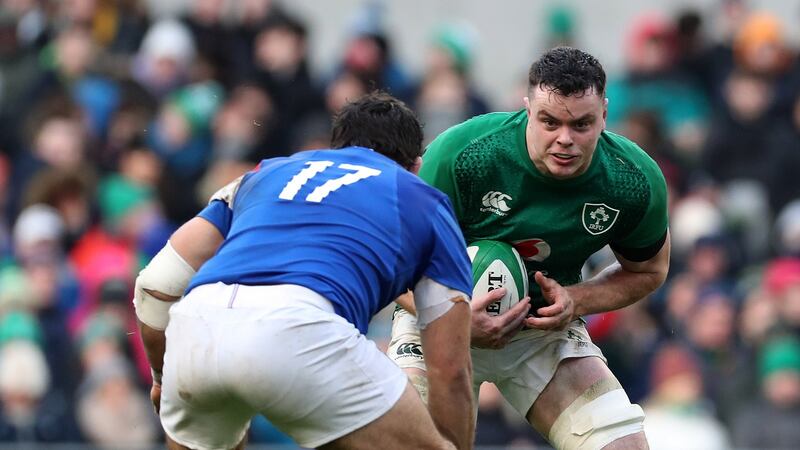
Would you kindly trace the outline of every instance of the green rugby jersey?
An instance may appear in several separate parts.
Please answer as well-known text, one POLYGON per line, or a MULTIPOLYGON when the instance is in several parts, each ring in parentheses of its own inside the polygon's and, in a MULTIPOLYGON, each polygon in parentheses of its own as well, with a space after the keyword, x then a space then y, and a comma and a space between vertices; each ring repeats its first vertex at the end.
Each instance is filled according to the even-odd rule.
MULTIPOLYGON (((582 266, 590 255, 607 245, 627 258, 639 261, 653 257, 665 238, 668 225, 666 183, 658 166, 642 149, 628 139, 607 131, 602 133, 588 171, 576 178, 559 180, 542 175, 530 159, 525 140, 527 113, 523 110, 515 113, 495 113, 479 116, 449 129, 434 140, 425 151, 420 177, 450 196, 467 243, 482 239, 500 240, 513 244, 525 259, 529 276, 538 270, 566 286, 580 282, 582 266)), ((535 309, 543 303, 538 285, 530 279, 530 293, 535 309)))

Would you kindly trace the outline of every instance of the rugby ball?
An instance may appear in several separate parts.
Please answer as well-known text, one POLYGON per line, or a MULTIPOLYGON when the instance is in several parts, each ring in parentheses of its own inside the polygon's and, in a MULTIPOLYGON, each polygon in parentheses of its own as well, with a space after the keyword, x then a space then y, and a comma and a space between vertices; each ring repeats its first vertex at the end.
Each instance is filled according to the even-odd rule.
POLYGON ((473 285, 473 299, 488 292, 504 286, 508 291, 503 298, 489 305, 486 310, 491 316, 502 314, 526 296, 528 291, 528 278, 524 261, 520 255, 511 245, 504 242, 489 240, 479 240, 468 245, 467 251, 472 263, 473 285))

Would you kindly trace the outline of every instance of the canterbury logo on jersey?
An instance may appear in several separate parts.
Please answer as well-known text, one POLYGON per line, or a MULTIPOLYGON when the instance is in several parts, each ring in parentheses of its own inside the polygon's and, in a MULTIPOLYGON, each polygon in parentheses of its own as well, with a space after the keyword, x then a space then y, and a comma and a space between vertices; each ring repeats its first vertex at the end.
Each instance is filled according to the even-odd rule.
POLYGON ((507 202, 513 200, 511 196, 498 191, 489 191, 483 196, 482 201, 483 208, 480 209, 481 212, 491 212, 498 215, 503 216, 511 209, 507 202))
POLYGON ((420 344, 410 343, 405 343, 400 345, 397 349, 397 356, 417 356, 422 357, 423 353, 420 344))

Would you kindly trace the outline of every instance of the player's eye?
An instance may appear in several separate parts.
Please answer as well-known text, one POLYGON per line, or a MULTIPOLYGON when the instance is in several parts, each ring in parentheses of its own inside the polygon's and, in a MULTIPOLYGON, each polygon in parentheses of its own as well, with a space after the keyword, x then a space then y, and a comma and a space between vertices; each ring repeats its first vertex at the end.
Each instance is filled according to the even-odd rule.
POLYGON ((556 128, 558 126, 557 122, 551 119, 547 118, 544 118, 540 120, 545 126, 546 127, 552 129, 556 128))
POLYGON ((573 125, 576 130, 585 130, 589 128, 590 128, 591 122, 587 121, 580 121, 578 122, 577 122, 573 125))

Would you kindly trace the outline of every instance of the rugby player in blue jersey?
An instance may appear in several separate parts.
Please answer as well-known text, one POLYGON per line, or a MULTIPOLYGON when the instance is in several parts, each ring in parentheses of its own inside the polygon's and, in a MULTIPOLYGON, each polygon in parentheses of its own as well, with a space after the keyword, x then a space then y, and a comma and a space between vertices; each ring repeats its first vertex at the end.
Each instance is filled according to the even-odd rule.
POLYGON ((303 446, 336 449, 464 449, 472 447, 474 406, 471 391, 471 362, 469 354, 471 269, 464 242, 447 197, 415 176, 421 165, 422 130, 416 117, 403 103, 384 93, 374 93, 346 106, 334 121, 331 150, 318 150, 262 161, 257 168, 217 192, 204 210, 181 227, 138 277, 134 302, 155 380, 152 395, 171 448, 243 448, 251 417, 261 414, 303 446), (413 289, 429 381, 428 410, 403 372, 364 336, 370 318, 406 290, 413 289))

